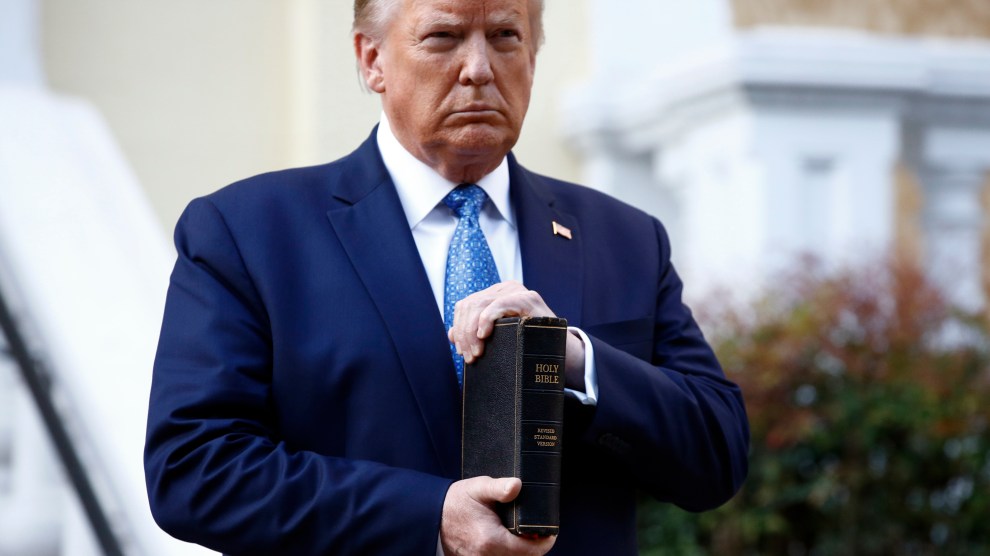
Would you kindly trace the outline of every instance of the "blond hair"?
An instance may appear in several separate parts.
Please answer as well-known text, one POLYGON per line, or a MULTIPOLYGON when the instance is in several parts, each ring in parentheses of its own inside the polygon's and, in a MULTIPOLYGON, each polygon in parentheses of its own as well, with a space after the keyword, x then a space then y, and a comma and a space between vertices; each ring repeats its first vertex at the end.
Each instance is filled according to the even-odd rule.
MULTIPOLYGON (((354 13, 353 32, 359 32, 379 40, 383 37, 386 25, 393 15, 400 0, 354 0, 354 13)), ((531 26, 533 33, 534 44, 537 49, 541 46, 544 38, 542 17, 544 8, 544 0, 530 0, 531 26)))

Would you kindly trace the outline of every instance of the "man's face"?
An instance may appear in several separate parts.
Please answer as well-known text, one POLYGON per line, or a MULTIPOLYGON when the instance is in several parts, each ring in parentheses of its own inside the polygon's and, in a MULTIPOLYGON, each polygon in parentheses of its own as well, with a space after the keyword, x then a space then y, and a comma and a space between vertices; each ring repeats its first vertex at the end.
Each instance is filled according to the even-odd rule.
POLYGON ((384 109, 399 141, 417 157, 453 181, 474 181, 493 169, 516 142, 528 107, 535 66, 535 44, 530 23, 530 0, 402 0, 371 60, 359 52, 369 86, 382 95, 384 109))

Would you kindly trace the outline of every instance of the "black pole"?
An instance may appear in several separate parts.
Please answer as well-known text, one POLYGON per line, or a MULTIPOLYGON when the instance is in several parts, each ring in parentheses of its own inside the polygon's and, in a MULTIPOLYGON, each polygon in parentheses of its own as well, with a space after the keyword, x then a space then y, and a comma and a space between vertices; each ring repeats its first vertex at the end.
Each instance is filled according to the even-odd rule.
POLYGON ((37 362, 31 356, 0 288, 0 326, 8 345, 7 353, 13 358, 19 368, 51 438, 61 461, 80 500, 98 541, 106 556, 124 556, 121 547, 113 532, 109 521, 97 497, 77 451, 52 399, 49 383, 45 378, 37 362))

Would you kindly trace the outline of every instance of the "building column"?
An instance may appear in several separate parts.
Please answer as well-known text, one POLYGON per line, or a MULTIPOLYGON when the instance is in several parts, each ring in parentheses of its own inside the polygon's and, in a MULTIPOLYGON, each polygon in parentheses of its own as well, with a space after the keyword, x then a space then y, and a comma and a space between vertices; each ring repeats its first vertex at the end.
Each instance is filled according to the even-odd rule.
POLYGON ((983 233, 986 222, 981 196, 987 169, 978 166, 960 167, 946 167, 930 166, 921 171, 925 201, 923 212, 923 223, 927 245, 925 262, 933 278, 942 288, 950 302, 966 310, 978 311, 984 304, 982 250, 983 233))
POLYGON ((14 83, 20 85, 40 85, 44 83, 38 25, 40 8, 37 0, 0 0, 0 84, 14 83))

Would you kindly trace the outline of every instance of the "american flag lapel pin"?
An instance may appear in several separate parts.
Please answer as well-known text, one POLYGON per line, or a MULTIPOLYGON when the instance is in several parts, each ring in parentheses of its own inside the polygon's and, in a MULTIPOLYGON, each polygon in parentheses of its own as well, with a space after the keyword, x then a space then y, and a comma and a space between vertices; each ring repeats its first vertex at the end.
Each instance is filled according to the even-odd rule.
POLYGON ((553 221, 552 224, 553 234, 556 235, 561 236, 569 240, 573 239, 572 238, 572 231, 568 228, 562 225, 555 221, 553 221))

